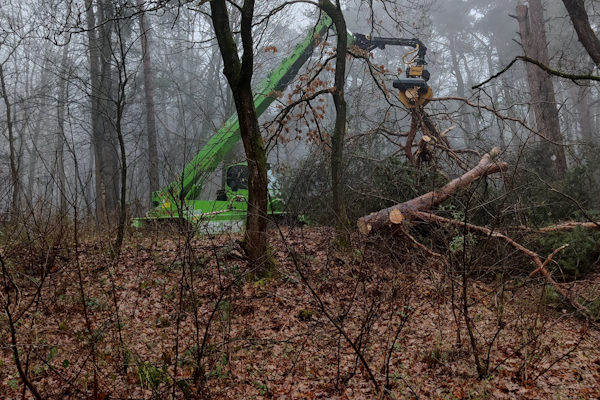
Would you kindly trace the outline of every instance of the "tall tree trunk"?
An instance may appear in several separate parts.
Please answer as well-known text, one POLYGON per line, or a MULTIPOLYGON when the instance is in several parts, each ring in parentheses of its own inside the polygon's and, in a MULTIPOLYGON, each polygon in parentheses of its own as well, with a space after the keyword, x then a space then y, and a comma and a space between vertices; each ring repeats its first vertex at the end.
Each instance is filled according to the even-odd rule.
MULTIPOLYGON (((466 99, 466 93, 464 80, 460 66, 456 46, 456 39, 452 36, 450 36, 450 51, 452 66, 456 80, 457 86, 457 95, 466 99)), ((471 121, 469 115, 463 112, 460 117, 464 138, 464 143, 466 148, 471 148, 471 138, 473 131, 471 121)))
POLYGON ((96 27, 97 26, 93 0, 86 0, 86 13, 88 44, 91 91, 91 116, 93 156, 94 154, 96 214, 99 217, 106 214, 106 205, 103 194, 105 185, 102 170, 104 164, 102 131, 100 105, 101 99, 100 49, 98 34, 96 27))
POLYGON ((107 213, 115 210, 118 203, 118 165, 119 161, 116 146, 114 120, 115 111, 112 99, 111 33, 112 27, 112 8, 109 1, 103 0, 97 0, 95 10, 93 0, 86 0, 86 14, 88 29, 91 95, 92 142, 94 146, 96 186, 96 209, 98 217, 106 217, 107 213))
POLYGON ((144 82, 145 103, 146 115, 146 131, 148 151, 148 161, 149 197, 149 201, 152 202, 152 193, 159 189, 159 178, 156 121, 154 98, 153 72, 150 48, 149 43, 149 30, 143 10, 144 0, 138 0, 137 3, 140 10, 139 19, 140 35, 142 51, 144 82))
POLYGON ((127 216, 126 198, 127 192, 127 164, 125 142, 122 127, 123 117, 126 104, 126 89, 128 81, 128 74, 126 66, 126 56, 127 52, 125 49, 124 39, 119 25, 122 21, 117 21, 117 37, 119 50, 117 63, 118 81, 117 91, 115 100, 116 112, 115 128, 119 145, 120 159, 120 188, 119 219, 116 239, 114 248, 115 258, 117 260, 120 254, 125 232, 127 216))
POLYGON ((347 213, 344 192, 344 185, 343 172, 344 168, 343 159, 344 142, 347 126, 347 104, 345 98, 345 88, 346 54, 348 49, 346 24, 339 0, 334 4, 328 0, 319 0, 319 7, 331 17, 337 33, 337 40, 335 80, 335 88, 332 94, 336 111, 336 117, 333 135, 332 134, 331 163, 331 170, 333 205, 337 220, 338 233, 343 233, 343 229, 349 225, 349 220, 347 213))
POLYGON ((577 111, 578 120, 582 138, 586 143, 588 145, 594 142, 596 138, 594 137, 592 125, 592 118, 589 98, 590 88, 585 86, 576 86, 574 89, 574 98, 577 111))
POLYGON ((243 53, 240 61, 238 50, 231 31, 230 22, 225 0, 214 0, 210 2, 211 12, 211 18, 223 60, 225 75, 231 88, 238 116, 241 135, 248 163, 249 177, 249 194, 245 236, 245 250, 248 256, 251 267, 260 275, 270 269, 267 251, 267 204, 268 200, 267 187, 267 167, 266 156, 255 107, 251 85, 253 70, 253 52, 252 23, 254 11, 254 0, 245 0, 241 9, 241 33, 243 53))
MULTIPOLYGON (((493 46, 486 46, 487 51, 486 52, 486 58, 488 70, 488 74, 489 76, 493 75, 495 70, 494 63, 492 58, 492 54, 493 46)), ((502 149, 506 149, 506 138, 505 134, 504 129, 500 126, 498 130, 500 142, 500 146, 502 149)), ((497 102, 500 98, 498 88, 495 84, 491 87, 492 99, 497 102)))
MULTIPOLYGON (((26 196, 27 202, 31 205, 33 205, 34 195, 35 172, 39 155, 38 148, 38 143, 42 125, 43 117, 47 113, 45 100, 40 100, 38 116, 35 121, 33 131, 31 137, 31 146, 28 151, 29 155, 29 160, 27 184, 26 196)), ((48 61, 50 55, 48 51, 45 51, 44 60, 41 71, 39 88, 44 92, 48 82, 48 61)))
POLYGON ((21 189, 20 173, 19 168, 19 156, 15 147, 15 140, 14 127, 12 117, 12 110, 10 100, 8 96, 5 79, 3 64, 0 63, 0 88, 6 109, 7 126, 9 143, 9 159, 11 178, 12 190, 12 195, 10 212, 11 220, 14 221, 18 215, 19 207, 19 201, 21 189))
MULTIPOLYGON (((514 104, 513 97, 509 88, 514 84, 514 80, 520 78, 515 78, 513 70, 509 70, 500 77, 500 94, 503 100, 502 106, 506 109, 507 116, 514 118, 518 117, 515 112, 514 107, 510 106, 514 104)), ((495 49, 498 56, 498 65, 494 66, 493 62, 489 64, 489 72, 490 76, 494 73, 498 66, 504 65, 509 61, 509 57, 505 54, 504 47, 504 43, 497 38, 497 36, 492 36, 492 48, 489 50, 495 49)), ((503 135, 504 144, 510 144, 513 149, 520 149, 522 145, 522 142, 519 129, 515 121, 510 120, 505 122, 509 126, 510 136, 508 139, 503 135)), ((523 79, 522 84, 526 84, 523 79)), ((502 148, 505 149, 504 145, 502 148)))
POLYGON ((67 212, 66 183, 66 178, 64 166, 64 144, 66 139, 65 134, 65 111, 67 96, 68 44, 63 47, 59 83, 57 105, 57 124, 56 145, 55 149, 56 155, 56 169, 59 198, 59 214, 64 216, 67 212))
POLYGON ((585 7, 584 0, 562 0, 568 12, 576 32, 581 43, 596 65, 600 68, 600 41, 591 26, 589 20, 585 7))
POLYGON ((592 123, 592 118, 590 101, 590 92, 589 88, 579 87, 579 97, 580 101, 578 106, 580 110, 579 113, 579 118, 582 135, 583 139, 591 143, 596 143, 598 139, 598 135, 594 131, 592 123))
POLYGON ((119 154, 116 127, 117 110, 116 89, 113 83, 113 67, 112 34, 114 23, 113 19, 115 15, 112 0, 98 0, 98 16, 101 65, 101 108, 102 142, 104 161, 102 172, 104 176, 106 211, 110 213, 116 211, 119 205, 120 191, 119 154))
MULTIPOLYGON (((543 156, 548 157, 552 177, 561 178, 566 173, 567 167, 566 157, 563 145, 563 138, 561 133, 553 83, 551 77, 531 63, 526 63, 526 69, 536 122, 536 127, 539 133, 549 140, 542 141, 543 156)), ((529 7, 519 4, 516 9, 516 17, 519 23, 520 33, 524 51, 526 55, 543 63, 548 64, 547 42, 544 24, 543 10, 541 0, 529 0, 529 7)))

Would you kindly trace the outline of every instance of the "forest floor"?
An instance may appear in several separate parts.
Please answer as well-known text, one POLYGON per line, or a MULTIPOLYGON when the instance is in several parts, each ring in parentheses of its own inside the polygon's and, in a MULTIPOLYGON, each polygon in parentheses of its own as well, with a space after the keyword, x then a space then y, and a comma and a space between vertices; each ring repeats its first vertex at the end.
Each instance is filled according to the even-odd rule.
MULTIPOLYGON (((351 248, 340 250, 332 246, 333 232, 325 227, 272 232, 271 250, 275 268, 271 277, 250 281, 237 236, 173 238, 150 232, 134 233, 128 238, 118 263, 112 263, 100 238, 82 238, 77 248, 61 253, 42 287, 41 300, 25 307, 38 282, 19 277, 17 263, 6 263, 20 281, 11 296, 20 300, 13 313, 21 319, 15 326, 21 362, 43 399, 92 398, 96 381, 98 399, 204 398, 225 399, 359 399, 380 398, 384 386, 391 398, 452 399, 600 399, 600 330, 555 302, 543 282, 498 273, 461 275, 452 272, 402 238, 353 239, 351 248), (479 377, 473 355, 473 341, 487 373, 479 377), (472 340, 465 324, 463 296, 465 287, 472 340)), ((13 356, 6 312, 0 315, 0 399, 21 399, 23 388, 13 356)), ((572 284, 597 297, 600 273, 572 284)), ((5 261, 12 259, 8 249, 3 249, 5 261)))

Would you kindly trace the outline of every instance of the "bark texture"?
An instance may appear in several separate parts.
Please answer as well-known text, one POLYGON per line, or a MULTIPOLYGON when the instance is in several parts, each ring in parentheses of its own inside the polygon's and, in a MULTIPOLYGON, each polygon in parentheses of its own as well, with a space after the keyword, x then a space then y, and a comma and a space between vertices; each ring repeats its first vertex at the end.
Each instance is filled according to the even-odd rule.
POLYGON ((19 202, 21 191, 21 185, 19 159, 16 148, 15 143, 16 140, 12 116, 12 105, 8 96, 3 65, 0 63, 0 87, 1 93, 6 109, 7 129, 8 133, 9 151, 9 160, 12 190, 11 208, 10 211, 11 219, 15 219, 18 214, 19 208, 19 202))
POLYGON ((585 6, 584 0, 562 0, 568 12, 576 32, 579 40, 596 65, 600 68, 600 41, 596 35, 590 24, 588 15, 585 6))
MULTIPOLYGON (((456 80, 457 90, 458 96, 465 98, 467 97, 466 92, 466 87, 458 57, 457 42, 455 37, 451 36, 450 39, 450 51, 452 66, 456 80)), ((470 114, 464 112, 460 114, 461 128, 463 132, 464 136, 465 148, 471 148, 471 135, 473 134, 473 130, 470 117, 470 114)))
POLYGON ((336 111, 336 117, 334 131, 332 136, 331 151, 331 166, 332 192, 333 208, 336 215, 336 219, 338 227, 346 227, 349 223, 345 202, 343 176, 343 158, 344 140, 346 132, 347 122, 347 104, 345 98, 346 53, 348 48, 346 23, 339 0, 334 4, 328 0, 319 0, 319 6, 332 20, 337 33, 336 65, 335 76, 335 84, 332 94, 336 111))
MULTIPOLYGON (((542 144, 543 152, 552 168, 551 175, 558 178, 562 177, 566 173, 567 165, 560 126, 554 88, 551 77, 531 63, 526 63, 526 69, 530 93, 538 132, 547 139, 542 144)), ((519 24, 519 30, 525 55, 547 65, 549 60, 547 49, 547 41, 545 32, 543 11, 541 0, 529 0, 529 6, 521 5, 516 6, 516 18, 519 24)))
POLYGON ((573 85, 571 89, 579 127, 581 134, 581 138, 586 144, 590 144, 594 142, 596 138, 595 137, 592 121, 593 116, 592 116, 590 104, 590 92, 591 88, 583 85, 573 85))
POLYGON ((96 183, 96 214, 100 217, 117 209, 119 196, 119 159, 116 142, 115 121, 116 110, 112 99, 113 95, 111 53, 111 38, 113 10, 110 1, 106 0, 86 0, 86 12, 90 70, 92 141, 94 150, 96 183))
POLYGON ((267 204, 268 200, 267 187, 267 167, 266 156, 255 107, 251 85, 253 73, 253 48, 252 25, 254 10, 254 0, 245 0, 240 10, 241 14, 241 33, 243 53, 241 59, 238 55, 238 50, 231 29, 228 11, 224 0, 214 0, 210 2, 212 22, 223 61, 225 75, 231 88, 238 116, 242 140, 248 164, 249 176, 249 191, 248 208, 244 241, 246 252, 251 266, 259 276, 269 268, 269 262, 267 252, 267 204))
POLYGON ((154 98, 154 84, 152 63, 149 42, 149 29, 143 9, 144 4, 144 0, 138 0, 137 4, 141 11, 138 18, 142 51, 144 86, 146 121, 146 131, 148 154, 149 203, 152 199, 152 193, 159 190, 159 176, 158 161, 157 138, 156 118, 154 98))
POLYGON ((65 113, 67 98, 67 81, 66 79, 68 67, 68 52, 69 47, 67 43, 63 48, 61 66, 61 74, 64 74, 59 81, 57 104, 57 126, 55 150, 56 154, 56 166, 57 182, 60 201, 59 202, 59 211, 61 215, 65 215, 67 211, 66 182, 66 178, 64 166, 65 123, 65 113))

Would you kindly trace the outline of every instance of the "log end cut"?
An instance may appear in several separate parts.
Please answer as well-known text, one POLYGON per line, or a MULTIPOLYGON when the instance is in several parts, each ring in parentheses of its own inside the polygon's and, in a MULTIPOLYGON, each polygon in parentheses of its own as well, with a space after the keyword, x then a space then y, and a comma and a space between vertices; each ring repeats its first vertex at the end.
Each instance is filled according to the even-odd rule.
POLYGON ((357 225, 360 233, 363 235, 369 235, 372 229, 372 225, 366 222, 365 218, 363 217, 357 221, 357 225))
POLYGON ((397 209, 392 209, 394 210, 391 210, 389 217, 390 222, 393 224, 398 224, 402 223, 405 219, 405 217, 402 213, 402 212, 397 209))

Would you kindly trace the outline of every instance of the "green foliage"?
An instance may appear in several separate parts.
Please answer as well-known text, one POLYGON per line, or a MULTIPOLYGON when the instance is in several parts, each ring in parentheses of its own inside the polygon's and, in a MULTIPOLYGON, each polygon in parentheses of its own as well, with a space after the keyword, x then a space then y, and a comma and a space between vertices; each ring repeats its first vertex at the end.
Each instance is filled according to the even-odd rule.
POLYGON ((306 322, 312 320, 313 315, 313 311, 311 310, 306 309, 302 309, 298 312, 297 316, 299 320, 306 322))
POLYGON ((572 231, 562 232, 549 232, 539 235, 532 246, 542 257, 548 256, 553 251, 568 242, 569 246, 557 254, 553 259, 556 263, 552 263, 548 266, 556 273, 563 274, 567 278, 578 278, 590 270, 597 261, 600 256, 600 233, 582 229, 578 227, 572 231))
POLYGON ((590 145, 576 165, 571 166, 564 177, 560 179, 555 179, 548 175, 549 167, 545 167, 548 162, 541 151, 530 151, 524 153, 524 168, 519 169, 514 179, 518 189, 508 194, 506 203, 515 204, 515 209, 522 210, 518 213, 513 215, 511 219, 532 226, 541 226, 551 224, 561 220, 581 219, 586 214, 593 216, 600 216, 600 156, 590 145))
MULTIPOLYGON (((545 299, 546 303, 555 307, 559 307, 572 308, 572 305, 566 303, 562 297, 558 294, 553 286, 547 285, 545 292, 545 299)), ((580 296, 577 300, 578 303, 587 309, 589 315, 592 319, 597 321, 600 317, 600 297, 590 300, 586 299, 580 296)))
POLYGON ((226 379, 229 375, 227 369, 227 365, 229 364, 229 360, 227 355, 226 353, 222 353, 220 358, 216 364, 214 369, 210 371, 209 376, 210 377, 215 377, 219 379, 226 379))
MULTIPOLYGON (((348 216, 351 222, 369 213, 415 197, 447 183, 447 178, 433 168, 424 166, 419 170, 399 157, 392 156, 379 160, 370 157, 366 151, 360 148, 348 148, 347 153, 354 153, 345 166, 344 174, 345 196, 348 216)), ((308 156, 296 169, 288 171, 283 178, 282 193, 290 212, 304 216, 304 219, 316 224, 335 224, 331 202, 329 160, 327 152, 316 152, 308 156)))
POLYGON ((58 348, 55 346, 53 346, 48 353, 46 360, 49 363, 51 363, 54 359, 58 352, 58 348))
POLYGON ((464 250, 465 247, 469 247, 474 245, 475 241, 473 234, 470 233, 465 236, 464 235, 460 235, 453 237, 449 244, 449 249, 451 253, 456 253, 464 250))
POLYGON ((581 304, 589 310, 590 316, 595 320, 599 320, 600 318, 600 297, 595 298, 597 299, 589 300, 583 299, 583 298, 578 300, 580 304, 581 304))
POLYGON ((268 393, 268 386, 264 383, 260 381, 256 380, 254 380, 253 383, 254 386, 258 389, 261 396, 263 396, 268 393))
POLYGON ((8 381, 9 388, 10 387, 14 390, 18 389, 19 385, 19 379, 17 378, 13 378, 8 381))
POLYGON ((554 287, 555 286, 547 285, 545 288, 545 294, 544 299, 546 303, 547 304, 555 306, 558 306, 562 305, 563 301, 562 297, 557 293, 554 287))
POLYGON ((168 383, 170 379, 168 375, 164 369, 157 367, 146 361, 138 365, 137 370, 138 377, 140 385, 144 388, 154 390, 158 388, 161 383, 168 383))

